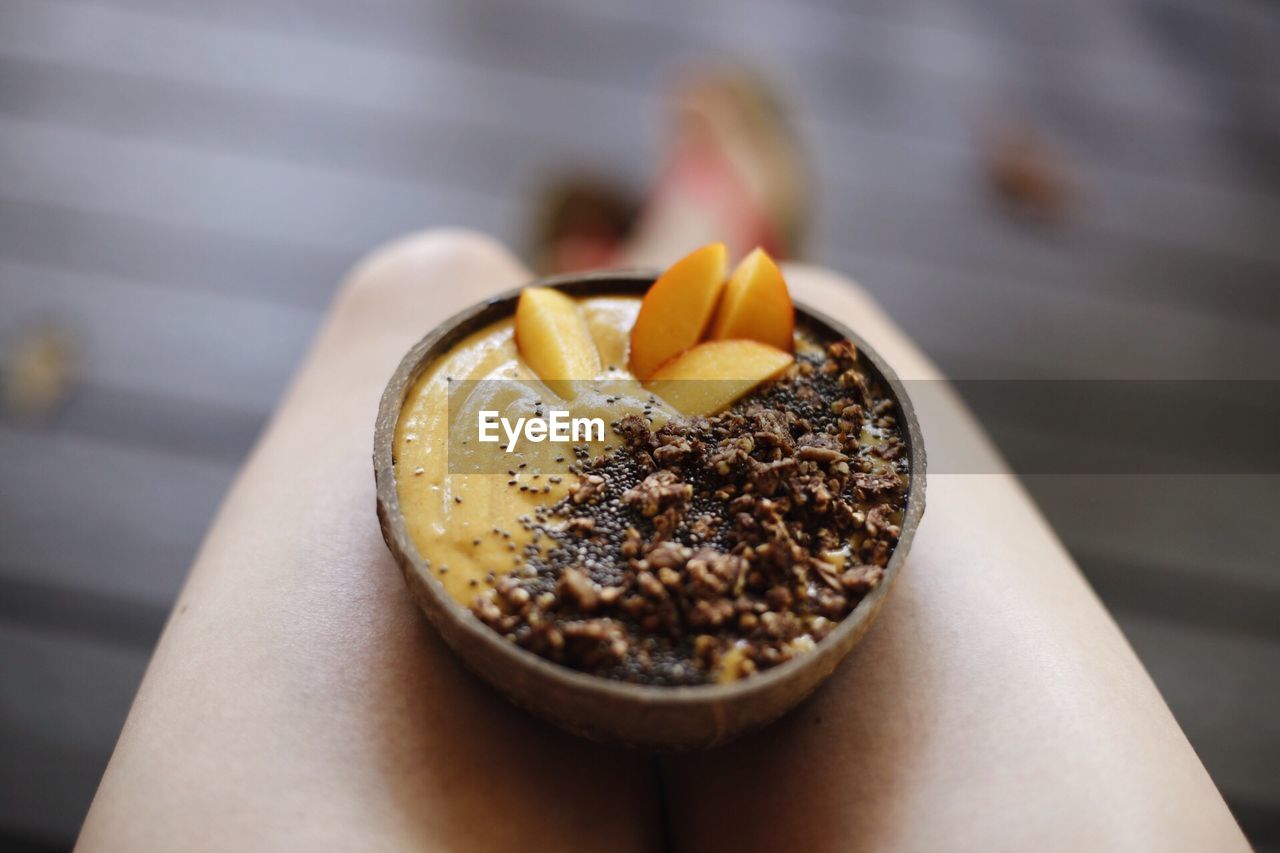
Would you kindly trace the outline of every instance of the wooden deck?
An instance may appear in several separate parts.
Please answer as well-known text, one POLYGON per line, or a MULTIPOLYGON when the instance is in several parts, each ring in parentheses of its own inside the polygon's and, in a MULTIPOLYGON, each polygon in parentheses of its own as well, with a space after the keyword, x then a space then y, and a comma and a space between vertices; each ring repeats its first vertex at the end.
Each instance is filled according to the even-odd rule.
MULTIPOLYGON (((652 170, 663 69, 712 56, 747 57, 794 92, 822 186, 814 257, 861 279, 953 377, 1280 378, 1280 10, 1257 0, 862 0, 754 0, 721 9, 671 0, 372 0, 360 4, 325 0, 0 0, 0 348, 33 323, 52 319, 81 333, 87 355, 83 387, 53 424, 37 429, 0 421, 0 847, 61 849, 73 840, 161 625, 213 510, 307 344, 342 272, 368 247, 406 231, 443 223, 483 229, 518 247, 531 194, 549 174, 582 165, 642 186, 652 170), (1023 115, 1061 149, 1080 201, 1061 227, 1041 228, 1010 220, 985 192, 979 134, 989 120, 1023 115)), ((1252 838, 1262 847, 1280 848, 1280 476, 1029 476, 1027 484, 1126 631, 1252 838)), ((1070 441, 1043 428, 1035 441, 1070 441)), ((986 413, 997 434, 1015 428, 986 413)))

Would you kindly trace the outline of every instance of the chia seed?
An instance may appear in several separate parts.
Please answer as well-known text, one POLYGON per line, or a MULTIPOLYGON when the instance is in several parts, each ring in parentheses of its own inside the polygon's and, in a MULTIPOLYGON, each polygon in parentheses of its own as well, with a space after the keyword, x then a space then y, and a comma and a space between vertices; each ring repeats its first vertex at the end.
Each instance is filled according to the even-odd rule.
POLYGON ((613 422, 622 445, 593 460, 585 447, 574 447, 571 471, 579 476, 567 496, 521 519, 533 540, 513 559, 523 572, 485 579, 491 589, 478 594, 471 607, 481 620, 522 647, 567 666, 607 678, 649 684, 700 684, 722 676, 746 677, 802 654, 830 632, 880 580, 898 539, 910 473, 902 434, 886 392, 868 379, 854 345, 841 340, 820 353, 801 353, 785 376, 761 388, 723 414, 708 418, 678 418, 656 429, 652 425, 652 395, 642 413, 613 422), (863 428, 873 419, 881 434, 864 443, 863 428))

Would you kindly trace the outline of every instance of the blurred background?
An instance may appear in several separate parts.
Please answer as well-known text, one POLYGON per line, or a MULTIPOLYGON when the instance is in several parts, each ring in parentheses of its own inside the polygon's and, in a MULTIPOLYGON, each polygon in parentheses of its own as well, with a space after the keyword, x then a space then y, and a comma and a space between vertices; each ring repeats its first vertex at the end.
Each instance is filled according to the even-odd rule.
MULTIPOLYGON (((527 253, 536 201, 559 175, 585 172, 642 194, 661 148, 663 87, 684 63, 724 57, 750 62, 789 95, 818 185, 808 257, 858 278, 951 376, 966 378, 1280 378, 1280 7, 1266 0, 756 0, 731 4, 677 0, 311 0, 0 0, 0 363, 7 379, 0 431, 0 848, 63 850, 71 845, 168 611, 212 513, 305 349, 342 274, 368 248, 406 231, 443 223, 482 229, 527 253)), ((1027 476, 1027 485, 1135 646, 1253 842, 1280 850, 1280 476, 1027 476)), ((978 412, 1001 441, 1070 439, 995 410, 978 412)))

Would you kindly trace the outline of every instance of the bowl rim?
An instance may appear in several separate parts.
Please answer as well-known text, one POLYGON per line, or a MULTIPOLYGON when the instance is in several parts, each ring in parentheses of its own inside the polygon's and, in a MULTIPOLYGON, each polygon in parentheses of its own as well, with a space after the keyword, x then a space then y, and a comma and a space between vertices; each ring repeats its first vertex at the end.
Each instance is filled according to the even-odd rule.
POLYGON ((623 269, 546 277, 533 280, 482 300, 439 323, 406 352, 382 393, 375 425, 373 456, 377 501, 388 546, 409 561, 442 614, 453 620, 472 642, 482 643, 508 662, 558 687, 601 694, 622 700, 692 706, 709 701, 742 700, 754 694, 765 693, 820 658, 818 651, 825 643, 837 647, 843 637, 874 616, 905 561, 925 508, 926 456, 920 424, 901 380, 884 359, 850 328, 818 310, 796 300, 796 328, 809 327, 853 341, 860 355, 877 373, 896 401, 908 446, 910 477, 900 535, 882 579, 814 650, 752 676, 732 682, 669 686, 624 682, 582 672, 542 657, 505 639, 454 598, 430 570, 407 533, 399 501, 393 454, 396 428, 408 391, 428 367, 471 333, 514 315, 515 301, 526 287, 554 287, 575 296, 640 296, 660 273, 651 269, 623 269))

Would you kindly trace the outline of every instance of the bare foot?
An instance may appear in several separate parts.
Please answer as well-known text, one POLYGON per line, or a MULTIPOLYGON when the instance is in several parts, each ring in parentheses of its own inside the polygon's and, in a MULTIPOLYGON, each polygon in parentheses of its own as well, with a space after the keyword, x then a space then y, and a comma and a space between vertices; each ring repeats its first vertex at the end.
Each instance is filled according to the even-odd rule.
POLYGON ((688 72, 678 82, 670 98, 670 141, 659 176, 625 257, 631 264, 666 265, 695 247, 720 239, 727 243, 734 258, 759 245, 778 258, 795 257, 802 242, 808 198, 808 178, 801 149, 779 98, 762 79, 742 69, 718 68, 688 72))

